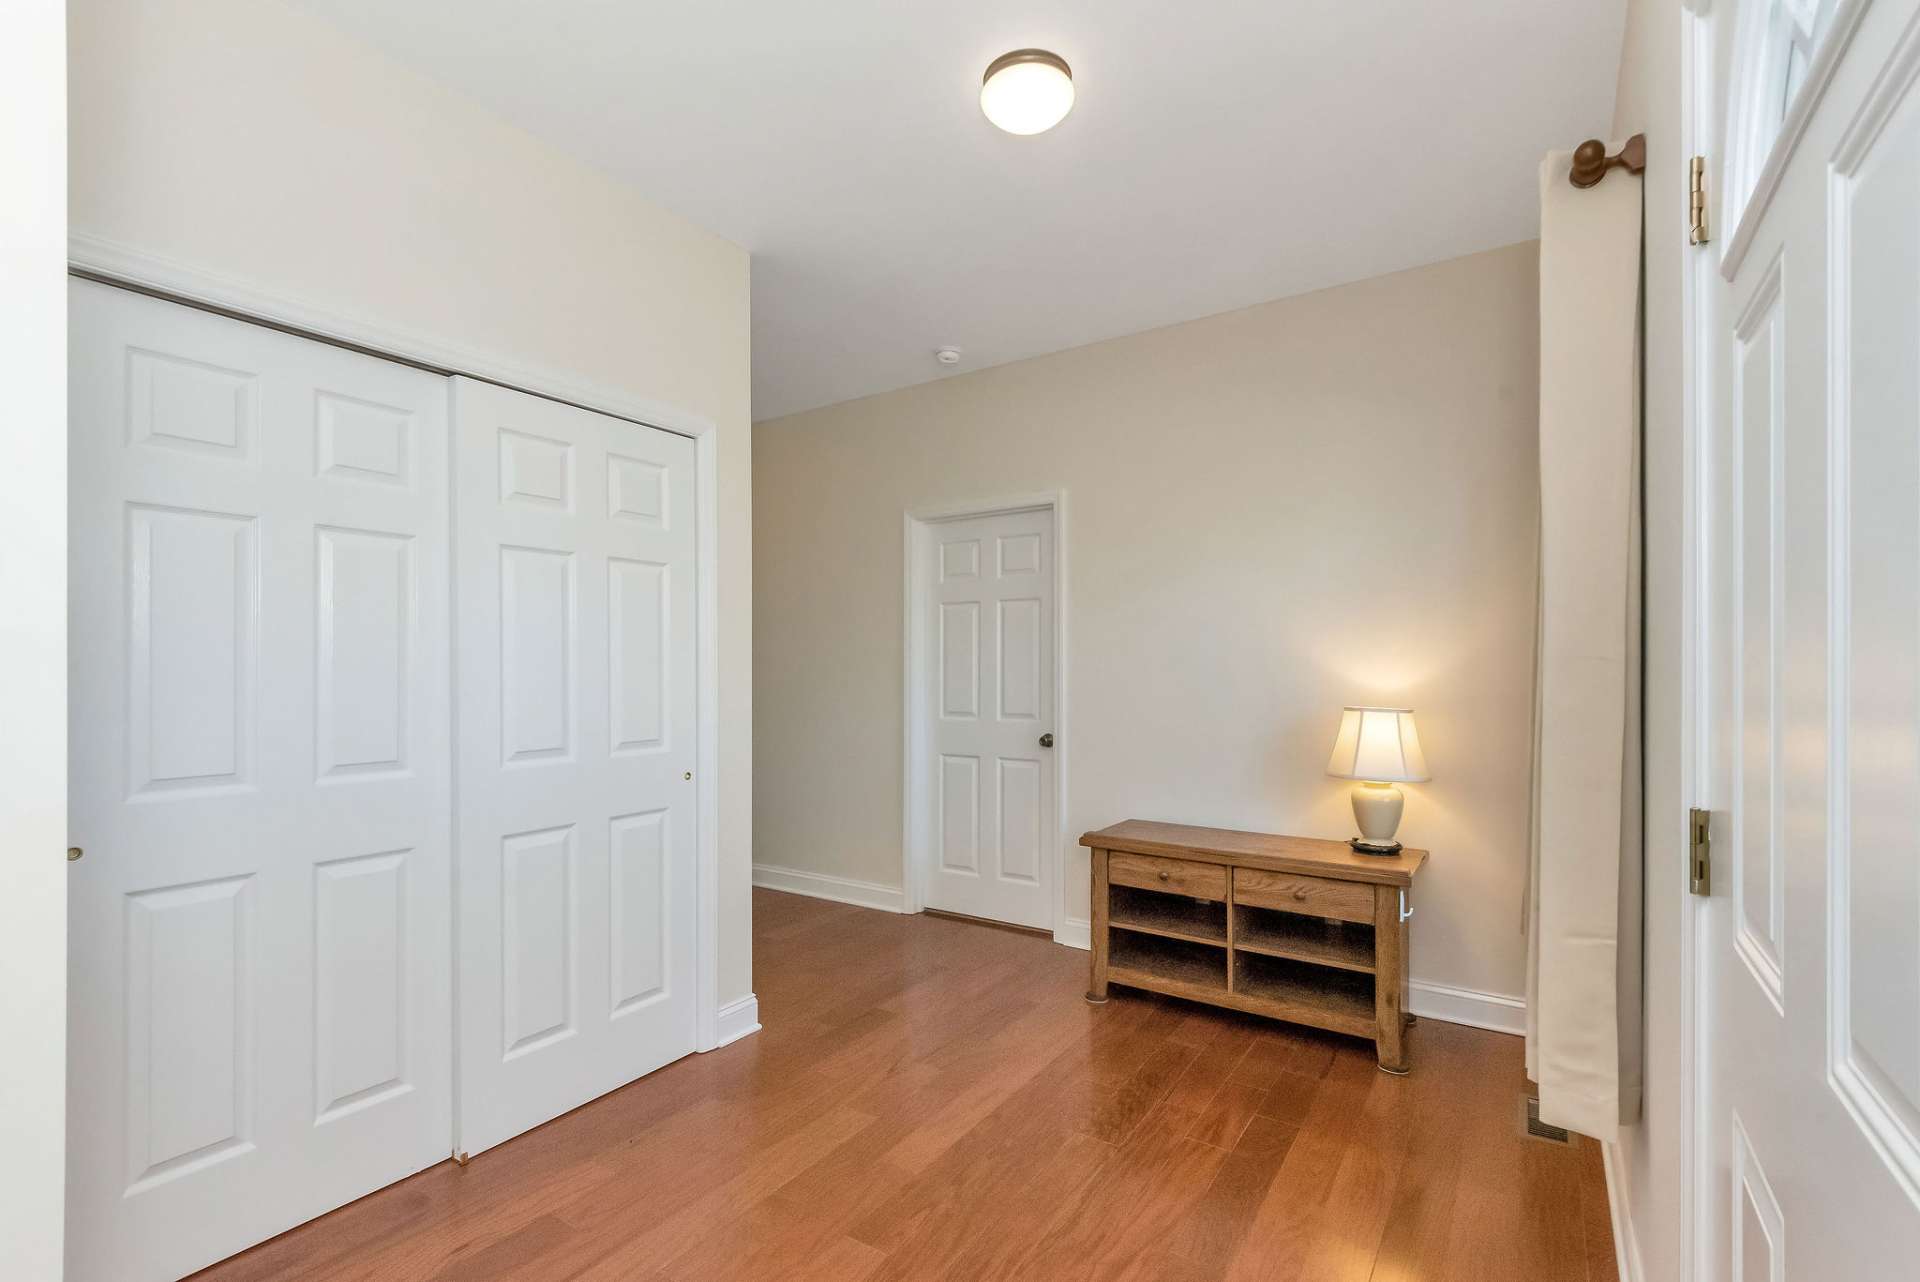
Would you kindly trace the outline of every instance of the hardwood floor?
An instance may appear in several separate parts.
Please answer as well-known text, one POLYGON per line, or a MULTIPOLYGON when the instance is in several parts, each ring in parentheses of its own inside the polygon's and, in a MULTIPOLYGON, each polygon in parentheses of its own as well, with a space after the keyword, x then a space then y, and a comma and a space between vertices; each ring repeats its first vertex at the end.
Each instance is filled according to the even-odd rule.
POLYGON ((1311 1282, 1617 1282, 1598 1146, 1557 1146, 1522 1136, 1520 1040, 1424 1019, 1411 1032, 1412 1076, 1377 1072, 1371 1044, 1116 989, 1106 1007, 1085 1004, 1086 955, 1035 937, 950 919, 905 917, 755 890, 755 972, 765 1031, 719 1051, 690 1057, 458 1167, 444 1163, 197 1275, 208 1282, 260 1279, 798 1279, 1071 1278, 1182 1282, 1219 1278, 1311 1282))

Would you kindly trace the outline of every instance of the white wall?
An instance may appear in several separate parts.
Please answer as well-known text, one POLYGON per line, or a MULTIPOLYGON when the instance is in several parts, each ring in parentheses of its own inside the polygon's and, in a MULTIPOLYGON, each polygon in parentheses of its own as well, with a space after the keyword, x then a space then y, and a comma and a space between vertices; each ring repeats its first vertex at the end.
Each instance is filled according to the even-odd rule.
POLYGON ((63 5, 60 0, 27 0, 10 4, 0 25, 0 241, 0 385, 7 389, 4 463, 0 465, 0 749, 0 1025, 5 1031, 0 1060, 0 1272, 21 1282, 47 1282, 60 1276, 63 1244, 66 984, 66 325, 65 237, 66 113, 63 5))
POLYGON ((749 867, 751 840, 751 471, 748 253, 641 199, 633 192, 277 0, 72 0, 72 222, 76 233, 128 246, 378 326, 415 331, 681 409, 717 423, 719 439, 721 1001, 751 990, 749 867))
POLYGON ((1522 897, 1526 864, 1537 487, 1537 249, 1529 243, 760 424, 755 428, 756 688, 756 863, 894 886, 901 884, 902 513, 911 507, 1063 488, 1069 492, 1070 735, 1060 742, 1071 774, 1066 871, 1070 912, 1085 916, 1087 864, 1077 834, 1131 816, 1333 837, 1352 835, 1347 785, 1322 773, 1344 703, 1403 703, 1415 707, 1434 782, 1410 786, 1402 838, 1434 852, 1420 887, 1412 963, 1415 979, 1501 995, 1523 991, 1522 897))
POLYGON ((1685 792, 1682 771, 1681 633, 1682 621, 1682 331, 1681 272, 1685 250, 1686 158, 1680 148, 1680 36, 1683 17, 1679 0, 1630 0, 1612 138, 1647 133, 1645 290, 1646 630, 1645 695, 1646 860, 1644 1041, 1646 1057, 1642 1123, 1623 1134, 1613 1172, 1624 1193, 1624 1237, 1646 1282, 1663 1282, 1680 1276, 1680 969, 1681 913, 1686 910, 1685 792))

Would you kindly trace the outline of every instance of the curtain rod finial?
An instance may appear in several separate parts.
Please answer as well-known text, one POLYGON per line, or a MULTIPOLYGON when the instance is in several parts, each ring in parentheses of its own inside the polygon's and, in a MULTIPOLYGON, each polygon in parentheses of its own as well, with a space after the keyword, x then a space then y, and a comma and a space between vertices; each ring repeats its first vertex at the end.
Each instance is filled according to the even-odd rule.
POLYGON ((1644 134, 1636 134, 1626 140, 1619 153, 1611 157, 1607 156, 1605 143, 1599 139, 1590 139, 1580 145, 1573 154, 1569 177, 1572 186, 1584 189, 1597 185, 1611 168, 1620 166, 1635 174, 1643 173, 1645 166, 1646 147, 1644 134))

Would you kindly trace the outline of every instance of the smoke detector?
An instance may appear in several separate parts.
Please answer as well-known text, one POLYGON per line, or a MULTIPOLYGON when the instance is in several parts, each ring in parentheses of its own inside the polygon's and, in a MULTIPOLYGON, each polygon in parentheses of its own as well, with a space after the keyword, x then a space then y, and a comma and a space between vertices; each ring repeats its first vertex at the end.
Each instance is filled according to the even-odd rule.
POLYGON ((949 346, 944 346, 935 350, 934 354, 936 361, 945 366, 955 366, 960 362, 962 353, 960 348, 949 346))

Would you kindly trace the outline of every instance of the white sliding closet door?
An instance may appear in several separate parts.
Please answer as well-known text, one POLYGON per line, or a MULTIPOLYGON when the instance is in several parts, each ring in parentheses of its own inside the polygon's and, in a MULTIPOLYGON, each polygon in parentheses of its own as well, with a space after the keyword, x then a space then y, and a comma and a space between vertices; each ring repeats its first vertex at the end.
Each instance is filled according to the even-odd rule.
POLYGON ((458 718, 459 1148, 475 1154, 694 1050, 695 1037, 695 446, 689 439, 488 384, 455 378, 458 718))
POLYGON ((71 865, 68 1276, 74 1282, 174 1279, 448 1156, 451 1129, 446 379, 118 289, 76 281, 71 306, 71 838, 85 855, 71 865))

